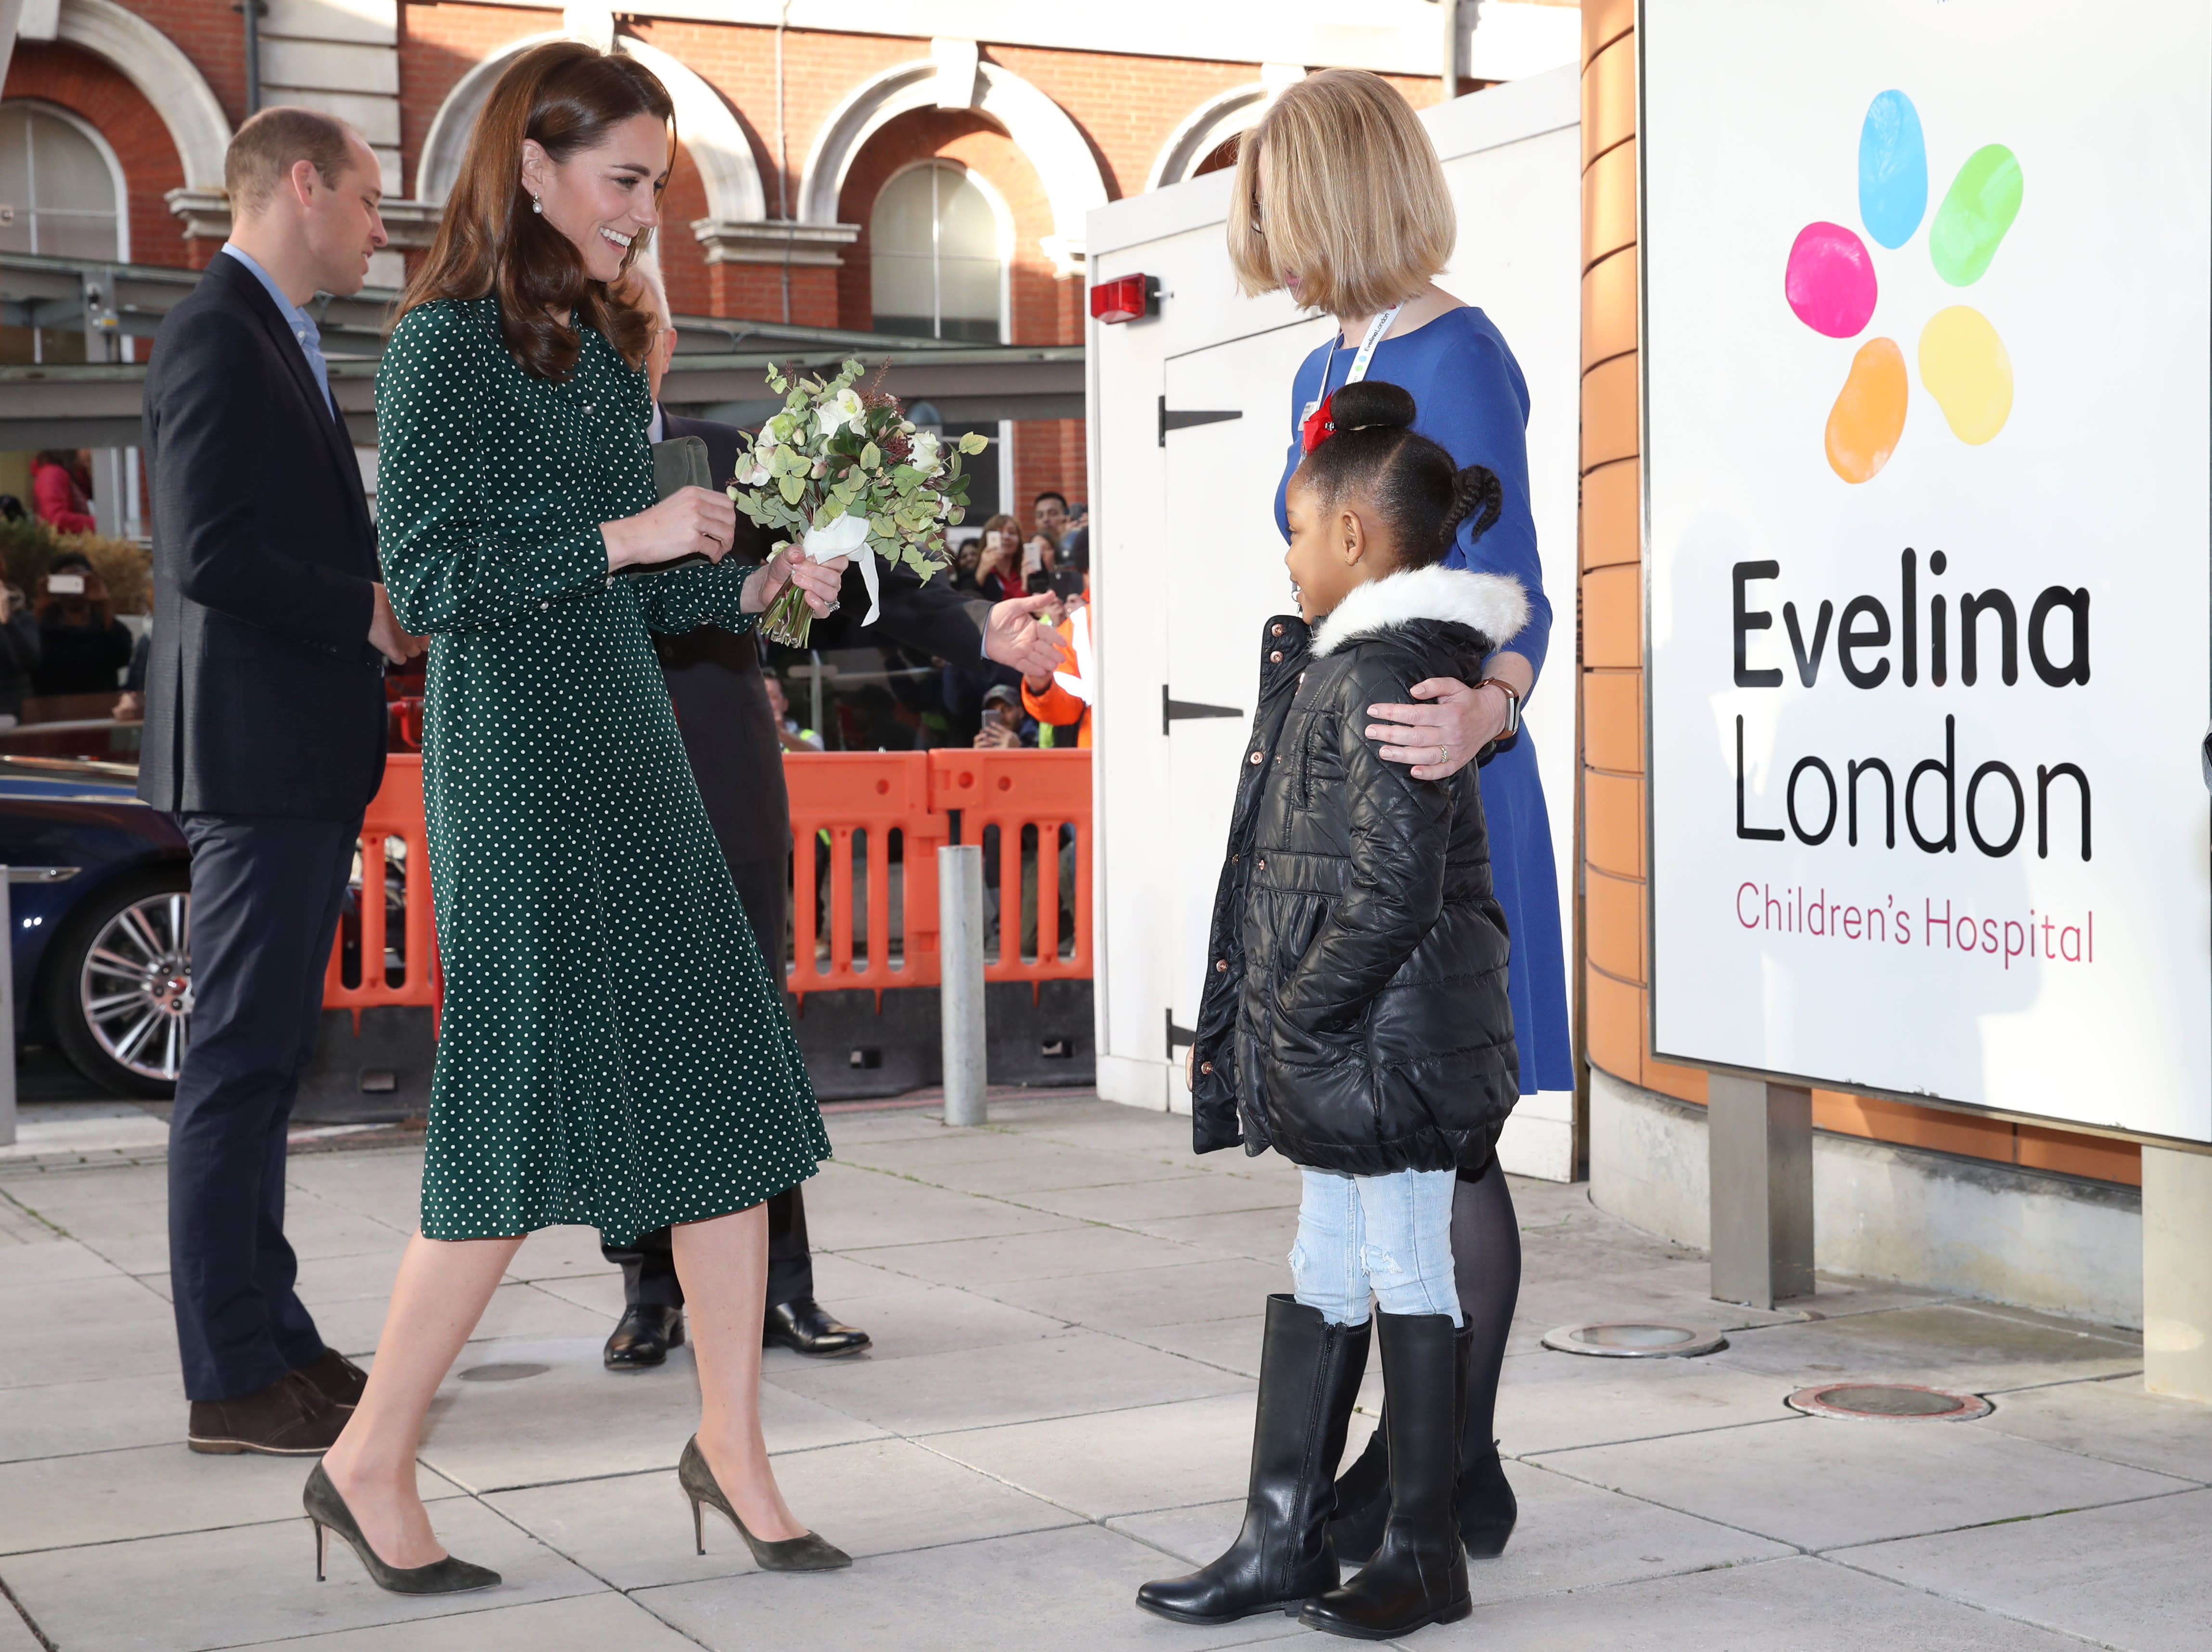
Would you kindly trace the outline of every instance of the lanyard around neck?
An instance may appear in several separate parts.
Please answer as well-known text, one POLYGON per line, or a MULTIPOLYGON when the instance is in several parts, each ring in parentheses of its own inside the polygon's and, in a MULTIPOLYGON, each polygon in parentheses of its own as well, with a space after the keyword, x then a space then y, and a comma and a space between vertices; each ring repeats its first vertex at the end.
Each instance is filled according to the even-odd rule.
MULTIPOLYGON (((1376 314, 1370 321, 1344 382, 1349 384, 1363 381, 1366 375, 1375 351, 1403 307, 1402 302, 1376 314)), ((1332 339, 1329 361, 1325 367, 1322 389, 1324 395, 1328 394, 1329 373, 1341 337, 1340 333, 1332 339)))

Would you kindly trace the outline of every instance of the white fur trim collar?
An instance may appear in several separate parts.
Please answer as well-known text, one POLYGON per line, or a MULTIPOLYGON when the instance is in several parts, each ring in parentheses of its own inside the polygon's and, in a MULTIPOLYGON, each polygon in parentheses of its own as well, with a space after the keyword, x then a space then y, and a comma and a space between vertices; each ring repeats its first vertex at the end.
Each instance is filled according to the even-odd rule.
POLYGON ((1504 647, 1524 628, 1528 617, 1528 602, 1520 581, 1509 576, 1455 568, 1437 564, 1403 571, 1354 587, 1315 630, 1310 654, 1318 659, 1354 639, 1419 618, 1455 622, 1478 630, 1495 647, 1504 647))

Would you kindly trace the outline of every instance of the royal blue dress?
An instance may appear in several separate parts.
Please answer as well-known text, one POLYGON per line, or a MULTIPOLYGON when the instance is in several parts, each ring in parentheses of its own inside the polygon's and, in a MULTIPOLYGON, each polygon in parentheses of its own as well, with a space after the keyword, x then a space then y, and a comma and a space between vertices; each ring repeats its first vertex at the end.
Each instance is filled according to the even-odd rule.
MULTIPOLYGON (((1465 306, 1376 347, 1366 378, 1400 385, 1413 397, 1418 410, 1414 428, 1444 446, 1459 466, 1482 464, 1498 475, 1503 495, 1500 519, 1477 543, 1465 525, 1447 564, 1510 575, 1522 583, 1531 604, 1528 623, 1507 646, 1541 674, 1552 625, 1530 507, 1525 434, 1530 401, 1523 376, 1503 337, 1480 309, 1465 306)), ((1520 1059, 1520 1090, 1568 1090, 1575 1088, 1556 870, 1549 823, 1531 735, 1526 729, 1480 771, 1496 895, 1505 914, 1512 950, 1509 985, 1520 1059)), ((1305 407, 1328 391, 1340 387, 1357 352, 1322 344, 1306 358, 1293 381, 1289 451, 1275 505, 1279 529, 1289 537, 1284 495, 1303 455, 1300 428, 1305 407)))

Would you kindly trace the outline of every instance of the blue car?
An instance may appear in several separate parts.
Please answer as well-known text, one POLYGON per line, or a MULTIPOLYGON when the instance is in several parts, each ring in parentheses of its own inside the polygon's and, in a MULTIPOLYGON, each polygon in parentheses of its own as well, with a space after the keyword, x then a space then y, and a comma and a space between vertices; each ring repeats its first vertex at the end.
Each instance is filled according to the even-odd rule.
POLYGON ((18 1039, 57 1045, 87 1078, 111 1093, 153 1097, 171 1096, 186 1047, 191 997, 188 846, 173 821, 135 798, 136 766, 85 758, 11 755, 0 757, 0 863, 9 867, 15 1023, 18 1039))

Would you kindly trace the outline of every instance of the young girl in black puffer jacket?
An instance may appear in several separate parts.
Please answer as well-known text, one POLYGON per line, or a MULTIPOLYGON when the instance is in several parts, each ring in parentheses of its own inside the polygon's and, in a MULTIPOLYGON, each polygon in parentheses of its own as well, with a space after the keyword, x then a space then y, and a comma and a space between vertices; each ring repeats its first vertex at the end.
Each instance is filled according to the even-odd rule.
POLYGON ((1192 1057, 1195 1147, 1277 1151, 1304 1168, 1305 1187, 1291 1264, 1297 1293, 1269 1297, 1247 1515, 1237 1544, 1199 1573, 1145 1585, 1139 1605, 1181 1621, 1212 1624, 1279 1609, 1313 1627, 1360 1639, 1392 1638, 1471 1611, 1465 1557, 1453 1507, 1467 1347, 1454 1285, 1449 1225, 1455 1173, 1481 1170, 1518 1092, 1504 918, 1492 890, 1477 766, 1427 782, 1382 759, 1365 734, 1371 704, 1407 701, 1411 685, 1429 677, 1477 677, 1481 662, 1526 623, 1526 595, 1514 580, 1442 566, 1461 522, 1480 510, 1478 532, 1498 515, 1498 480, 1480 466, 1457 471, 1443 447, 1411 430, 1416 407, 1401 386, 1364 380, 1336 391, 1286 496, 1299 611, 1264 627, 1260 695, 1212 920, 1212 954, 1192 1057), (1343 1586, 1328 1533, 1334 1473, 1367 1356, 1371 1292, 1384 1369, 1392 1513, 1372 1561, 1343 1586))

